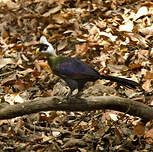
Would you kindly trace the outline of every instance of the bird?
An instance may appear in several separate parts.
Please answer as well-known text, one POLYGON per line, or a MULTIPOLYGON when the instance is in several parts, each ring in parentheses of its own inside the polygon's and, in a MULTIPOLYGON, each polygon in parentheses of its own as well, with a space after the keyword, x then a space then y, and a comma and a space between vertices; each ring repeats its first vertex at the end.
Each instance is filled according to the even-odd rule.
POLYGON ((48 63, 53 73, 54 74, 58 76, 66 82, 70 89, 70 91, 67 96, 68 97, 72 96, 72 92, 76 89, 78 90, 78 94, 77 92, 76 97, 82 90, 83 89, 86 82, 90 81, 94 82, 99 79, 104 79, 119 83, 121 85, 132 89, 136 89, 139 85, 139 83, 135 82, 135 81, 123 78, 113 76, 102 74, 101 74, 91 66, 88 64, 76 58, 69 57, 63 56, 58 56, 56 53, 56 52, 51 43, 48 42, 46 37, 45 36, 41 36, 39 45, 36 50, 36 54, 40 54, 41 53, 47 56, 48 63))

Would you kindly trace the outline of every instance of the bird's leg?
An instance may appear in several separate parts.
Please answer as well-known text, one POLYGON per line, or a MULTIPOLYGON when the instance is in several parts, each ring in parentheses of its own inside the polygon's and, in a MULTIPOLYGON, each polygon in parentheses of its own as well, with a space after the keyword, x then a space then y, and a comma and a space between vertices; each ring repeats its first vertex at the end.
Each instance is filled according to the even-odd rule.
POLYGON ((72 96, 72 92, 73 92, 70 88, 70 91, 66 97, 69 98, 72 96))
POLYGON ((64 78, 65 82, 66 82, 70 89, 70 92, 68 93, 67 98, 70 98, 72 96, 72 92, 76 89, 78 88, 78 84, 77 81, 67 78, 64 78))
POLYGON ((72 97, 72 92, 75 90, 70 88, 70 92, 68 93, 66 97, 64 97, 65 101, 68 102, 72 102, 70 101, 74 102, 73 101, 72 99, 75 97, 73 95, 72 97))
POLYGON ((73 96, 73 97, 78 98, 80 98, 81 94, 82 95, 80 91, 78 89, 78 92, 74 95, 73 96))
POLYGON ((86 82, 87 81, 78 81, 78 91, 76 95, 75 96, 76 98, 80 98, 81 95, 82 97, 82 93, 81 93, 84 86, 86 82))
POLYGON ((70 88, 70 91, 67 95, 63 97, 64 101, 65 102, 69 102, 71 98, 72 94, 72 90, 70 88))

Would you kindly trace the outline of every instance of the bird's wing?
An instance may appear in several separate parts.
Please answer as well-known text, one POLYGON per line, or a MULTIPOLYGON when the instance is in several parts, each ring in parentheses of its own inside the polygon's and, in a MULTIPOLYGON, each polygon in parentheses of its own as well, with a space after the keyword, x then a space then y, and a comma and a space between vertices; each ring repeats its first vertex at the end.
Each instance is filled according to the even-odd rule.
POLYGON ((98 72, 87 64, 75 58, 65 58, 56 68, 56 70, 59 76, 64 77, 70 77, 72 79, 98 79, 100 76, 98 72))

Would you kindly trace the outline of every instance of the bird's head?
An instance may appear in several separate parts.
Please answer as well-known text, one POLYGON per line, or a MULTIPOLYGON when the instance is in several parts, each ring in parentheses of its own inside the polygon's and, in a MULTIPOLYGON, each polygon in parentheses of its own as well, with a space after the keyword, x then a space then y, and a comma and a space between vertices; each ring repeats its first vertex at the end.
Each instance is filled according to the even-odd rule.
POLYGON ((56 56, 56 52, 52 45, 53 44, 50 44, 47 40, 45 36, 41 36, 40 41, 40 43, 37 49, 36 50, 36 54, 42 53, 48 56, 48 55, 51 56, 56 56))

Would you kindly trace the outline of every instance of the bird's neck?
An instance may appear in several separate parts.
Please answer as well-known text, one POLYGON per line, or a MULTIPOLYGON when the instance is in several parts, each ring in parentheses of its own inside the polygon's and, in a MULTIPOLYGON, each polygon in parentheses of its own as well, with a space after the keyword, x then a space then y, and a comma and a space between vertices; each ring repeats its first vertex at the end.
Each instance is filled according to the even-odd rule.
POLYGON ((51 53, 53 54, 50 56, 57 57, 57 55, 55 51, 51 53))
POLYGON ((57 57, 57 55, 55 51, 51 51, 53 52, 47 52, 45 55, 48 57, 57 57))
POLYGON ((47 57, 48 63, 50 66, 53 71, 52 67, 53 68, 55 65, 56 67, 57 61, 58 56, 57 55, 55 56, 51 55, 47 57))

